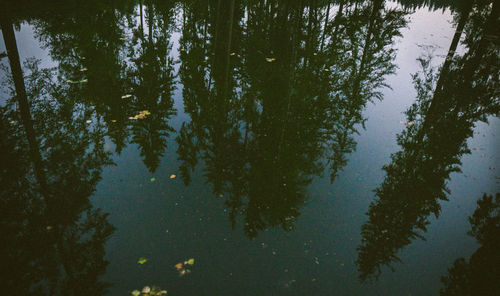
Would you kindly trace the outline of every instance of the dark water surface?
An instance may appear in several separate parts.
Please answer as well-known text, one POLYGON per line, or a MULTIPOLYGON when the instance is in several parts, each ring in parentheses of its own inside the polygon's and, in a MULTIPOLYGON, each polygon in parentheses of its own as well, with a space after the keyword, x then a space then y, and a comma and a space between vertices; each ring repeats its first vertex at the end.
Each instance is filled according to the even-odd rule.
POLYGON ((499 107, 500 40, 499 1, 232 1, 53 1, 8 1, 1 11, 0 70, 0 133, 1 289, 15 295, 128 295, 147 286, 176 295, 446 295, 500 295, 499 107))

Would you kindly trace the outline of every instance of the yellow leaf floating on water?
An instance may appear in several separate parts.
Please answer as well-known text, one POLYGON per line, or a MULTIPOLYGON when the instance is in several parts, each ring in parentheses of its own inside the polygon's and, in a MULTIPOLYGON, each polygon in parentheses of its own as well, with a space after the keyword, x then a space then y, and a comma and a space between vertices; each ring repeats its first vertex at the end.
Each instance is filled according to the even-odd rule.
POLYGON ((147 259, 143 257, 140 257, 138 261, 137 262, 137 263, 142 264, 146 263, 147 261, 147 259))
POLYGON ((131 94, 127 94, 120 97, 123 99, 124 99, 132 97, 132 95, 131 94))
POLYGON ((114 123, 117 122, 117 120, 113 120, 115 119, 112 120, 110 121, 114 123))
POLYGON ((138 114, 133 117, 129 117, 129 119, 134 120, 140 119, 144 119, 147 116, 151 114, 148 110, 143 110, 145 111, 140 111, 139 114, 138 114))
POLYGON ((171 176, 170 174, 170 179, 173 179, 177 177, 175 176, 177 175, 173 174, 171 176))
POLYGON ((266 60, 268 62, 272 62, 276 60, 277 59, 273 58, 267 57, 266 60))
POLYGON ((175 266, 177 270, 181 270, 183 266, 183 264, 181 263, 176 264, 175 266))
POLYGON ((142 290, 142 293, 146 294, 151 292, 151 288, 149 286, 145 286, 142 290))
POLYGON ((78 71, 82 72, 87 71, 87 68, 83 68, 78 71))
POLYGON ((131 295, 135 296, 139 296, 141 293, 141 292, 137 290, 133 290, 131 293, 131 295))
POLYGON ((185 262, 185 264, 194 265, 194 258, 193 258, 189 259, 189 260, 185 262))
POLYGON ((229 56, 234 56, 236 54, 233 52, 229 54, 231 55, 229 56))

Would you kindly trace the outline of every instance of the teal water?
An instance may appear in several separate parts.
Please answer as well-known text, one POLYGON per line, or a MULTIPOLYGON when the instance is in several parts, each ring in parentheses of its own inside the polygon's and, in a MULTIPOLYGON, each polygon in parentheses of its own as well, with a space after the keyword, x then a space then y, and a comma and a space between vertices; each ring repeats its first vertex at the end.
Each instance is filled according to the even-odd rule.
POLYGON ((174 1, 84 1, 9 2, 1 14, 0 66, 0 161, 2 258, 1 287, 18 295, 127 295, 146 286, 167 290, 170 295, 497 295, 500 290, 499 158, 499 2, 493 1, 174 1))

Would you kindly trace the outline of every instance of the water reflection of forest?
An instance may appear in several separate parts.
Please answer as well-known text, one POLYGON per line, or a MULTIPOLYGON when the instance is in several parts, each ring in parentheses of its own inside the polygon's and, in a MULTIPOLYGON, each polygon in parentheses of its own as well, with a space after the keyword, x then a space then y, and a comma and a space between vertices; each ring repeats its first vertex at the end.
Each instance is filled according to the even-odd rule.
MULTIPOLYGON (((12 285, 24 277, 27 283, 40 283, 37 291, 63 294, 64 288, 86 286, 85 293, 104 294, 106 285, 97 280, 107 267, 102 246, 113 230, 104 213, 92 208, 88 199, 94 192, 104 166, 112 165, 111 154, 103 148, 107 138, 114 144, 113 152, 119 155, 128 144, 137 144, 143 162, 151 173, 155 172, 167 150, 169 138, 176 141, 180 175, 187 185, 198 162, 202 164, 203 176, 217 196, 224 196, 233 227, 242 216, 245 234, 251 238, 266 228, 278 226, 290 231, 306 198, 306 187, 326 170, 332 183, 347 163, 347 156, 357 147, 353 137, 364 125, 363 111, 368 102, 381 100, 386 77, 394 72, 395 42, 411 9, 391 5, 385 0, 363 1, 144 1, 122 1, 114 7, 97 1, 74 2, 37 9, 16 9, 2 15, 2 28, 10 67, 3 67, 4 85, 12 95, 2 109, 1 161, 7 165, 0 178, 5 192, 2 207, 11 209, 8 224, 2 224, 2 232, 12 236, 13 246, 4 246, 9 262, 35 262, 21 265, 7 282, 12 285), (13 30, 23 20, 29 21, 38 39, 58 65, 52 69, 42 69, 38 60, 19 61, 13 30), (174 107, 174 95, 177 91, 182 94, 184 112, 190 117, 176 133, 170 124, 178 112, 174 107), (11 252, 14 245, 31 246, 15 254, 11 252), (175 33, 180 33, 177 49, 173 46, 175 33), (85 268, 78 262, 93 262, 85 268)), ((444 65, 437 72, 422 58, 423 72, 413 78, 418 95, 416 102, 407 112, 408 122, 414 122, 397 138, 402 150, 393 155, 391 164, 386 166, 387 177, 376 191, 377 198, 368 211, 369 220, 363 227, 363 241, 359 248, 359 268, 362 279, 379 274, 381 267, 397 259, 397 251, 425 232, 429 214, 439 214, 439 199, 446 199, 446 181, 450 173, 459 168, 460 155, 467 153, 466 140, 471 134, 475 122, 498 112, 498 66, 498 25, 498 7, 487 1, 455 6, 457 32, 444 65), (461 35, 465 36, 466 53, 460 57, 454 53, 461 35)), ((420 1, 400 1, 411 8, 420 1)))

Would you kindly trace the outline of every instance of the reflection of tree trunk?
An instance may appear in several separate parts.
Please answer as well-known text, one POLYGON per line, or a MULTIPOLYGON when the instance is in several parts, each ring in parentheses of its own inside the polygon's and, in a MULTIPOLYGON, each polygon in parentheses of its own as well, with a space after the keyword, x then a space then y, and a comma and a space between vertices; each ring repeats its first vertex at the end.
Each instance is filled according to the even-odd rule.
POLYGON ((141 37, 143 37, 144 33, 143 16, 143 7, 142 0, 140 2, 140 7, 139 5, 140 11, 140 23, 141 37))
POLYGON ((0 17, 1 21, 1 26, 5 44, 7 51, 14 83, 22 121, 24 126, 28 142, 30 153, 34 166, 35 175, 39 184, 43 196, 47 199, 47 192, 46 179, 43 170, 42 160, 38 143, 36 139, 30 112, 20 61, 16 42, 12 24, 6 17, 0 17))
POLYGON ((323 51, 325 36, 327 31, 329 15, 330 11, 330 5, 331 3, 329 1, 327 8, 326 14, 325 16, 325 20, 323 28, 323 32, 321 40, 320 51, 321 52, 323 51))
POLYGON ((378 15, 379 10, 382 8, 382 4, 384 0, 374 0, 373 3, 372 13, 371 14, 365 43, 363 47, 363 51, 362 56, 360 63, 359 69, 357 72, 357 77, 355 78, 353 90, 353 98, 356 99, 359 94, 360 90, 362 77, 365 70, 365 67, 370 50, 370 47, 372 43, 374 27, 374 24, 378 15))
POLYGON ((466 23, 467 23, 473 4, 473 0, 468 1, 466 8, 461 12, 460 20, 458 24, 452 41, 445 61, 441 70, 440 75, 435 88, 434 95, 429 108, 428 113, 429 114, 433 113, 436 105, 435 100, 437 96, 441 91, 442 86, 444 79, 447 75, 454 55, 456 51, 459 41, 466 23))

